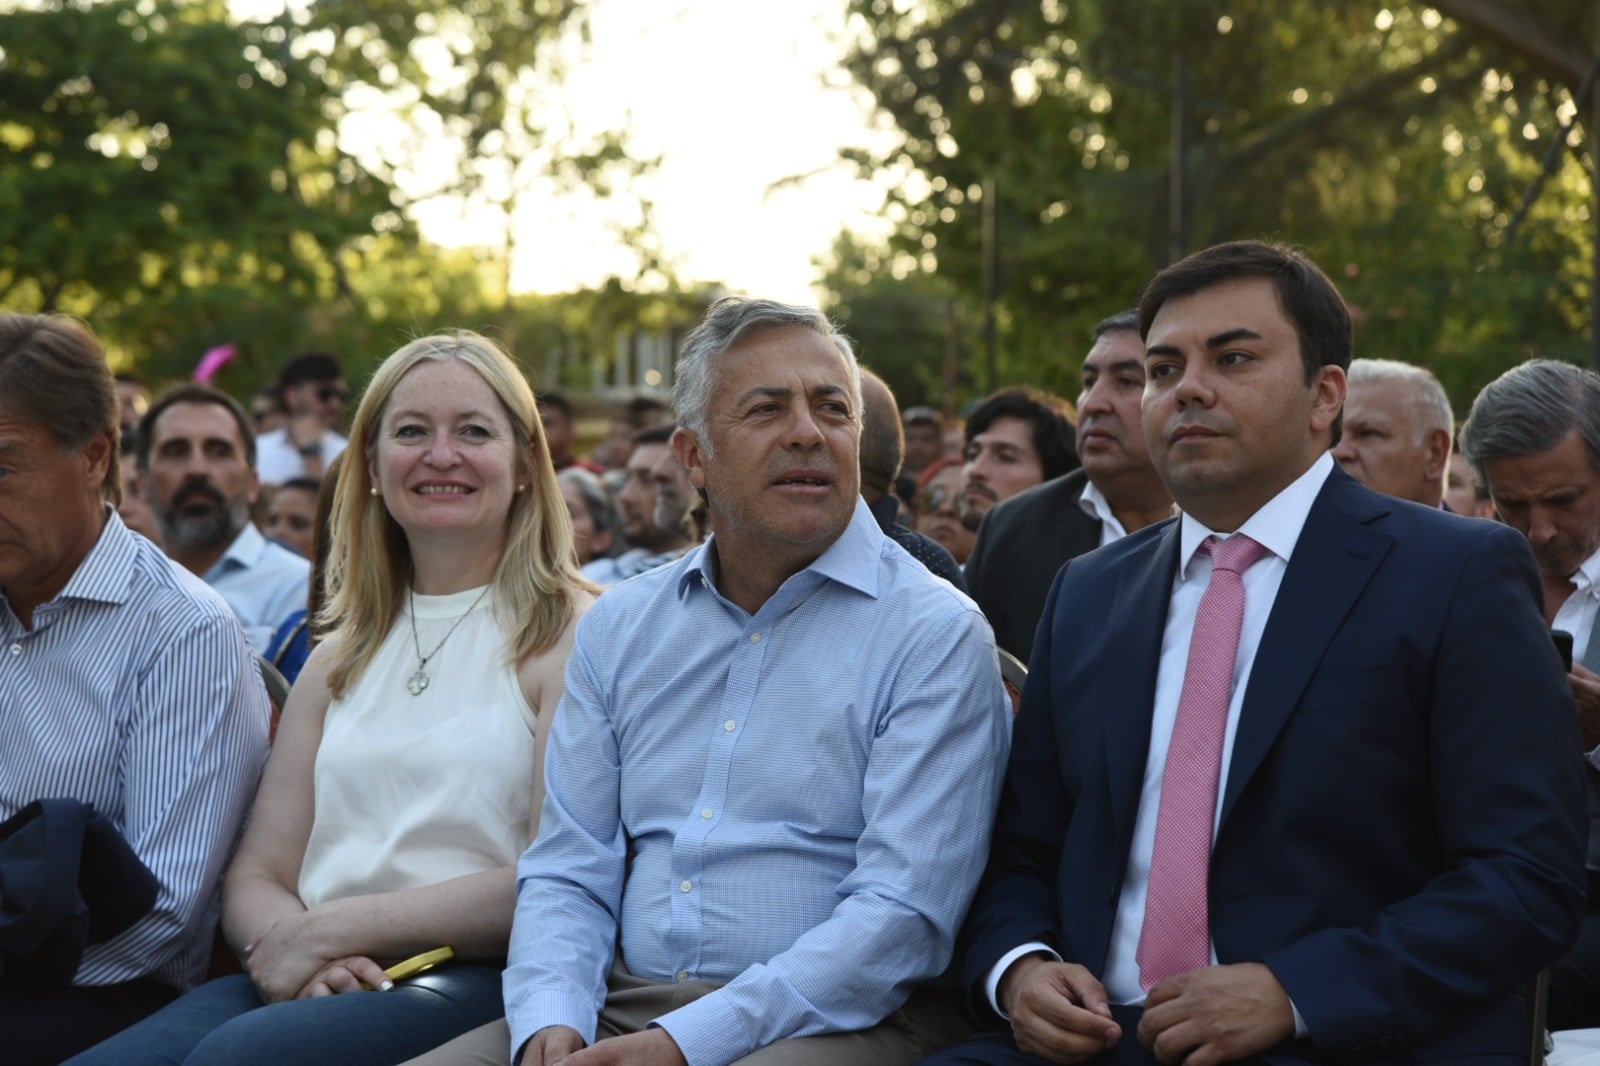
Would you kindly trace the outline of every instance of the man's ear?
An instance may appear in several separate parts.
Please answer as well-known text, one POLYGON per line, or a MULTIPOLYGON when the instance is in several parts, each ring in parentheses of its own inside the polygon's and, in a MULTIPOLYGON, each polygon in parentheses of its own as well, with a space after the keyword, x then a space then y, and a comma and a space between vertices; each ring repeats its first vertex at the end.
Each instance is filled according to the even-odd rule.
POLYGON ((679 427, 672 436, 671 443, 675 457, 687 472, 691 485, 698 490, 704 490, 706 486, 705 460, 708 456, 708 452, 695 432, 685 427, 679 427))
POLYGON ((1444 479, 1447 475, 1451 445, 1451 437, 1447 430, 1437 427, 1427 432, 1425 440, 1427 455, 1426 475, 1431 479, 1444 479))
POLYGON ((1310 427, 1314 434, 1321 435, 1329 433, 1342 412, 1347 393, 1347 379, 1345 370, 1335 365, 1325 365, 1318 368, 1311 384, 1313 399, 1310 427))
POLYGON ((117 461, 118 452, 114 432, 108 429, 91 437, 80 449, 80 453, 85 463, 85 470, 89 483, 97 493, 102 489, 108 478, 111 465, 117 461))

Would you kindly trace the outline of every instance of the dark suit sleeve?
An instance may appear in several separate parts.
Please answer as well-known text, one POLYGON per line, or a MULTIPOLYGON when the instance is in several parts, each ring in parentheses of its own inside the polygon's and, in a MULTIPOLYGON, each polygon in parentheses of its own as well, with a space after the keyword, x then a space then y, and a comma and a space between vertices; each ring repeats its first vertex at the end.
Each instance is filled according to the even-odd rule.
MULTIPOLYGON (((1073 957, 1058 923, 1056 882, 1062 847, 1062 831, 1070 816, 1070 801, 1060 776, 1053 716, 1052 673, 1048 654, 1035 654, 1013 730, 1012 745, 989 862, 969 914, 963 936, 967 982, 976 1014, 991 1024, 999 1023, 983 990, 988 971, 1007 952, 1023 944, 1036 941, 1048 944, 1067 958, 1073 957)), ((1049 648, 1055 608, 1068 569, 1063 568, 1050 590, 1040 628, 1038 648, 1049 648)))
MULTIPOLYGON (((962 568, 969 593, 994 628, 997 616, 993 610, 994 604, 993 586, 998 577, 992 573, 992 548, 995 537, 995 523, 986 522, 980 524, 972 550, 962 568)), ((1017 655, 1026 650, 1007 647, 1000 639, 997 631, 996 638, 1001 647, 1017 655)))
MULTIPOLYGON (((1428 667, 1427 764, 1398 770, 1426 776, 1434 839, 1418 834, 1415 849, 1437 849, 1436 874, 1421 887, 1354 926, 1320 929, 1263 956, 1305 1019, 1315 1046, 1332 1054, 1406 1044, 1421 1034, 1444 1031, 1463 1022, 1463 1004, 1487 1004, 1504 993, 1508 973, 1533 973, 1557 959, 1576 934, 1583 895, 1584 801, 1574 704, 1539 611, 1540 593, 1530 554, 1520 535, 1491 526, 1467 556, 1454 585, 1436 657, 1428 667)), ((1399 832, 1406 823, 1399 814, 1392 825, 1371 825, 1372 834, 1399 832)), ((1020 739, 1014 749, 1026 755, 1038 743, 1020 739)))
POLYGON ((993 627, 997 645, 1024 660, 1033 644, 1035 620, 1027 607, 1038 604, 1039 590, 1050 577, 1045 577, 1030 588, 1027 583, 1035 578, 1029 572, 1034 555, 1043 550, 1040 545, 1027 543, 1027 538, 1019 536, 1013 520, 1020 497, 1008 500, 990 510, 980 525, 974 546, 963 570, 968 592, 993 627))

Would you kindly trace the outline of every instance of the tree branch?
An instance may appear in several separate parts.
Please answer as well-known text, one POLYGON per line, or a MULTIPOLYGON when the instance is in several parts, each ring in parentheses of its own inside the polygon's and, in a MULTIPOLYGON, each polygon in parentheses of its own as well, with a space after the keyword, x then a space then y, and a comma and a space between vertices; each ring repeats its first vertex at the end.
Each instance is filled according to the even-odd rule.
POLYGON ((1251 162, 1275 151, 1285 143, 1330 124, 1349 112, 1360 111, 1381 103, 1392 101, 1398 91, 1419 77, 1439 70, 1471 49, 1472 42, 1461 35, 1455 35, 1430 54, 1411 66, 1383 74, 1322 106, 1297 115, 1265 131, 1257 138, 1247 143, 1225 161, 1231 166, 1251 162))
POLYGON ((1498 0, 1431 0, 1432 6, 1442 14, 1494 41, 1502 47, 1564 83, 1571 90, 1576 90, 1590 64, 1591 56, 1588 49, 1527 9, 1528 5, 1519 2, 1505 3, 1498 0))

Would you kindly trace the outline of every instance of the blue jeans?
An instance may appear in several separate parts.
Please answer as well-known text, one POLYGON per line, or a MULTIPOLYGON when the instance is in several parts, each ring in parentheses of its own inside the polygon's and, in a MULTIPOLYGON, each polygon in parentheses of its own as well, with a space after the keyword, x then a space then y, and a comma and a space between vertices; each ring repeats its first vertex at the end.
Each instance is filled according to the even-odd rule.
POLYGON ((65 1066, 279 1066, 287 1063, 334 1066, 394 1066, 503 1015, 500 966, 455 963, 399 983, 389 992, 357 992, 264 1005, 246 974, 216 979, 186 994, 154 1014, 71 1060, 65 1066))

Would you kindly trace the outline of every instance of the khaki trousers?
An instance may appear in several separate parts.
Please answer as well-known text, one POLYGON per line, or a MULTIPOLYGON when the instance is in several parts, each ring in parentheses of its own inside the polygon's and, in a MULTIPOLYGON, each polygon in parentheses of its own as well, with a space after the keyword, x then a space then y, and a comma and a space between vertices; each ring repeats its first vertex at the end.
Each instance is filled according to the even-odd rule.
MULTIPOLYGON (((737 1066, 907 1066, 971 1033, 958 991, 918 990, 902 1008, 871 1029, 777 1041, 737 1061, 737 1066)), ((618 962, 608 979, 607 1001, 598 1019, 597 1040, 643 1031, 655 1019, 722 987, 719 981, 656 982, 632 976, 618 962)), ((429 1053, 410 1061, 404 1066, 508 1066, 510 1034, 504 1018, 467 1033, 429 1053)))

